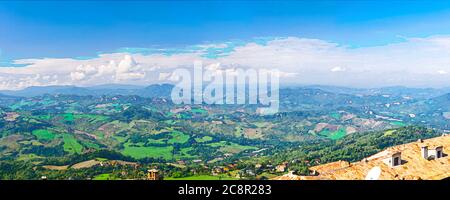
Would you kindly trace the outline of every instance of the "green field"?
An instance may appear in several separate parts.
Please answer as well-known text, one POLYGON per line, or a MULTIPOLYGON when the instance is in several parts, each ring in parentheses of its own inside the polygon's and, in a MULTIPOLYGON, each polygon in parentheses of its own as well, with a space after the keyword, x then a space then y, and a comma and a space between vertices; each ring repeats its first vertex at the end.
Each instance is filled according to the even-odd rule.
POLYGON ((176 178, 170 177, 164 178, 164 180, 239 180, 236 178, 234 178, 226 176, 221 176, 203 175, 196 175, 194 176, 184 177, 180 178, 176 178))
POLYGON ((268 126, 269 125, 271 124, 267 122, 254 122, 256 123, 252 123, 259 128, 263 128, 268 126))
POLYGON ((334 140, 338 140, 342 138, 346 135, 346 130, 342 128, 337 131, 332 133, 329 137, 330 139, 334 140))
POLYGON ((338 140, 342 138, 346 135, 346 130, 344 128, 340 128, 339 130, 332 132, 326 129, 327 130, 323 130, 318 134, 320 135, 328 138, 334 140, 338 140))
POLYGON ((167 124, 172 125, 176 123, 174 120, 165 120, 164 122, 167 124))
POLYGON ((111 178, 111 174, 105 173, 107 174, 100 174, 94 177, 92 180, 114 180, 111 178))
POLYGON ((125 155, 138 159, 149 157, 150 158, 158 158, 171 159, 172 157, 173 146, 160 147, 156 147, 150 146, 151 147, 137 146, 130 146, 130 144, 126 143, 122 152, 125 155))
POLYGON ((210 136, 205 136, 201 138, 195 138, 195 141, 199 143, 208 142, 212 140, 213 138, 210 136))
POLYGON ((50 141, 54 139, 56 135, 51 131, 44 129, 40 129, 32 131, 32 134, 35 135, 38 140, 41 140, 50 141))
POLYGON ((191 111, 192 113, 199 114, 206 114, 209 112, 205 110, 200 108, 192 108, 191 111))
POLYGON ((330 118, 331 117, 335 119, 340 119, 341 118, 341 114, 336 112, 334 112, 330 114, 330 118))
POLYGON ((196 158, 198 157, 189 153, 190 152, 195 149, 192 147, 186 147, 188 148, 184 148, 180 149, 180 150, 177 154, 175 158, 178 159, 191 159, 196 158))
POLYGON ((37 115, 36 118, 42 120, 50 120, 51 118, 51 116, 47 114, 48 115, 37 115))
POLYGON ((109 159, 103 158, 95 158, 95 160, 103 162, 107 161, 109 159))
POLYGON ((28 161, 30 160, 43 158, 44 157, 33 154, 20 154, 18 158, 17 159, 17 160, 24 161, 28 161))
POLYGON ((406 126, 406 124, 402 122, 396 121, 394 122, 389 123, 392 125, 399 126, 406 126))
POLYGON ((82 152, 83 148, 84 147, 80 144, 78 142, 72 135, 68 134, 63 134, 63 136, 64 146, 63 144, 64 151, 71 153, 76 153, 80 154, 82 152))
POLYGON ((46 106, 51 105, 53 105, 57 103, 56 101, 46 98, 40 101, 41 104, 46 106))
POLYGON ((170 133, 171 139, 168 140, 168 143, 171 144, 178 143, 182 144, 187 142, 189 140, 190 136, 181 132, 177 131, 173 131, 170 133))
POLYGON ((384 132, 386 133, 382 136, 389 136, 393 134, 393 133, 397 131, 395 130, 388 130, 384 132))
POLYGON ((89 122, 94 123, 98 122, 107 121, 108 119, 108 117, 100 115, 86 114, 77 114, 73 116, 75 120, 82 119, 87 119, 89 122))
POLYGON ((75 120, 85 119, 88 121, 92 123, 100 122, 108 120, 108 117, 100 115, 86 114, 79 114, 67 113, 62 114, 64 121, 68 122, 72 122, 75 120))
POLYGON ((163 139, 157 139, 159 140, 153 139, 148 139, 147 145, 148 143, 149 145, 156 144, 166 144, 165 140, 163 139))
POLYGON ((90 142, 85 141, 81 143, 84 144, 82 145, 88 148, 96 149, 96 150, 100 149, 100 146, 97 144, 90 142))
POLYGON ((257 150, 258 148, 250 146, 239 145, 239 144, 223 141, 219 142, 207 144, 210 146, 213 147, 219 147, 219 151, 223 152, 224 153, 239 153, 246 150, 257 150))
POLYGON ((32 106, 36 103, 35 102, 23 100, 21 100, 21 101, 10 106, 10 108, 14 110, 19 109, 22 107, 28 106, 32 106))
POLYGON ((64 113, 66 114, 62 114, 62 115, 64 119, 64 121, 69 122, 75 121, 74 120, 74 114, 72 113, 64 113))

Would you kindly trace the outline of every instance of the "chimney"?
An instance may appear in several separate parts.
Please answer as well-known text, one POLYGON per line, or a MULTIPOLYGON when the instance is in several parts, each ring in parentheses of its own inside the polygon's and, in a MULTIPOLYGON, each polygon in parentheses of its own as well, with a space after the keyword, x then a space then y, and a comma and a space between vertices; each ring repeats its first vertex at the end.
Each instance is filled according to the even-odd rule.
POLYGON ((421 146, 421 154, 423 158, 428 159, 428 146, 421 146))
POLYGON ((396 152, 394 153, 390 153, 390 155, 388 156, 383 160, 388 166, 393 167, 403 164, 400 162, 402 162, 401 157, 401 152, 396 152))
POLYGON ((441 146, 439 146, 435 148, 435 152, 436 152, 435 158, 439 158, 443 157, 443 147, 441 146))

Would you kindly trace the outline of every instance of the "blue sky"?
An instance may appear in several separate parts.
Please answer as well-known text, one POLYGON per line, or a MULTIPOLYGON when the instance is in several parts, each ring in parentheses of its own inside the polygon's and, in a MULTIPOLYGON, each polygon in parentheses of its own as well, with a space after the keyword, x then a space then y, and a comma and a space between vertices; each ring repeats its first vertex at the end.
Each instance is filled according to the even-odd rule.
POLYGON ((0 89, 19 89, 32 86, 61 85, 73 85, 86 86, 110 83, 147 85, 153 83, 174 81, 173 69, 191 66, 195 60, 203 61, 205 65, 212 65, 211 70, 232 71, 237 67, 258 69, 262 68, 279 69, 282 82, 289 83, 335 85, 353 87, 408 86, 417 87, 450 87, 450 1, 377 1, 373 0, 311 1, 304 0, 288 1, 158 1, 68 1, 28 2, 0 0, 0 89))
POLYGON ((99 52, 113 51, 124 47, 141 48, 156 47, 175 48, 211 42, 222 42, 234 39, 247 40, 257 37, 281 37, 290 36, 320 39, 354 47, 381 45, 402 40, 402 37, 423 37, 431 35, 450 33, 450 20, 436 20, 440 19, 450 19, 450 2, 440 1, 431 2, 421 1, 295 1, 280 2, 256 1, 242 1, 220 2, 196 1, 192 2, 178 1, 163 2, 153 1, 124 2, 120 1, 101 1, 97 2, 85 1, 77 2, 73 1, 61 2, 54 1, 44 2, 11 2, 0 2, 0 46, 2 60, 41 57, 84 57, 94 56, 99 52))

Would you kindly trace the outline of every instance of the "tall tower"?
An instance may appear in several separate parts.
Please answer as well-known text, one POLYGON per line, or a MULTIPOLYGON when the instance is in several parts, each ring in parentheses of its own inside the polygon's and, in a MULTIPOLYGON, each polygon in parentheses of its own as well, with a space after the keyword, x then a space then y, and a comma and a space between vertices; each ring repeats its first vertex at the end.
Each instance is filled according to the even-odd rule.
POLYGON ((159 170, 155 169, 149 169, 147 172, 147 180, 161 180, 162 178, 163 177, 159 174, 159 170))

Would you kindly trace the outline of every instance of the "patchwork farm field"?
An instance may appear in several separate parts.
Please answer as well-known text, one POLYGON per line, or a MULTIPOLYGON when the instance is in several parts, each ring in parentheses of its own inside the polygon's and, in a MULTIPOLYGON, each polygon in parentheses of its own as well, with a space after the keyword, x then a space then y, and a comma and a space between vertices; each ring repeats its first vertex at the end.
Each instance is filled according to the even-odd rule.
POLYGON ((324 130, 319 133, 319 135, 326 137, 333 140, 338 140, 342 138, 347 134, 345 129, 341 128, 339 129, 338 130, 333 132, 328 130, 324 130))
POLYGON ((35 130, 31 133, 36 136, 38 140, 42 140, 49 141, 53 140, 56 136, 55 133, 49 130, 41 129, 37 129, 39 130, 35 130))
POLYGON ((79 154, 82 152, 83 148, 83 146, 77 141, 73 135, 67 134, 63 134, 62 139, 63 137, 64 146, 63 144, 64 150, 70 153, 75 153, 79 154))
POLYGON ((160 158, 167 159, 169 160, 173 158, 172 154, 173 148, 172 146, 157 147, 151 146, 132 146, 129 144, 125 144, 124 146, 124 150, 121 152, 125 155, 130 156, 137 159, 146 158, 160 158))
MULTIPOLYGON (((409 115, 405 118, 400 118, 398 113, 382 118, 371 117, 368 111, 360 111, 353 104, 347 111, 344 104, 334 109, 328 109, 329 102, 320 106, 303 102, 297 103, 295 98, 283 103, 282 109, 301 106, 303 110, 292 112, 283 111, 279 115, 263 116, 258 114, 255 107, 219 105, 175 105, 162 98, 147 98, 136 96, 92 96, 58 95, 12 99, 8 97, 5 101, 0 94, 0 99, 5 105, 0 108, 0 158, 4 160, 20 166, 29 166, 27 173, 14 174, 14 176, 33 176, 36 180, 45 175, 51 179, 88 179, 98 180, 137 179, 145 178, 146 169, 159 168, 168 180, 227 180, 236 177, 251 179, 272 177, 279 174, 276 170, 276 166, 290 160, 289 170, 305 170, 314 158, 308 157, 303 151, 321 151, 314 148, 307 148, 310 141, 328 141, 324 144, 340 144, 371 131, 383 131, 383 137, 396 137, 403 132, 397 128, 408 128, 413 116, 419 119, 421 115, 409 115), (79 168, 78 163, 83 163, 94 160, 94 164, 79 168), (300 153, 290 155, 288 149, 302 149, 300 153), (121 160, 124 164, 112 160, 121 160)), ((320 161, 331 161, 336 158, 350 159, 355 156, 344 154, 323 154, 320 161)), ((419 120, 425 121, 434 116, 445 118, 440 112, 419 120)), ((443 119, 435 119, 431 122, 439 122, 443 119)), ((372 152, 376 147, 366 148, 372 152)), ((370 107, 375 110, 378 103, 370 107)), ((320 96, 320 101, 327 101, 320 96)), ((423 102, 422 106, 430 105, 423 102)))
POLYGON ((219 147, 219 151, 226 153, 237 153, 248 150, 254 150, 258 149, 258 148, 250 146, 241 145, 233 143, 230 143, 225 141, 221 141, 221 142, 207 144, 212 147, 219 147))
MULTIPOLYGON (((244 200, 271 198, 268 192, 283 193, 262 184, 270 180, 286 180, 381 179, 407 180, 450 179, 450 50, 450 1, 393 0, 389 2, 372 0, 269 0, 236 0, 232 1, 178 0, 91 1, 82 0, 57 2, 41 0, 24 3, 20 0, 0 0, 0 191, 3 187, 3 180, 35 180, 43 185, 54 180, 142 180, 148 187, 147 198, 157 200, 151 190, 162 185, 158 179, 173 180, 249 180, 247 184, 227 188, 229 200, 239 199, 241 192, 244 200), (262 182, 261 187, 252 187, 254 181, 262 182)), ((182 184, 180 188, 159 191, 167 197, 176 196, 181 199, 226 197, 201 184, 191 186, 182 184)), ((134 189, 104 187, 101 196, 119 196, 119 191, 138 193, 135 183, 126 183, 134 189)), ((302 198, 308 191, 317 197, 327 193, 324 188, 313 184, 314 189, 303 192, 297 186, 295 198, 302 198)), ((344 190, 333 189, 344 198, 355 196, 365 200, 372 192, 357 196, 355 187, 344 190)), ((80 192, 57 195, 56 187, 47 187, 60 199, 81 194, 84 198, 95 197, 80 192)), ((424 193, 425 189, 416 184, 420 189, 408 188, 410 193, 424 193)), ((435 187, 427 192, 434 193, 441 190, 435 187)), ((40 192, 35 197, 51 197, 40 192)), ((16 189, 32 193, 19 185, 16 189)), ((92 184, 87 190, 96 190, 92 184)))
POLYGON ((91 180, 113 180, 115 179, 111 177, 111 174, 107 173, 105 174, 101 174, 96 176, 91 180))
POLYGON ((236 178, 234 178, 226 176, 221 176, 203 175, 197 175, 195 176, 191 176, 187 177, 177 178, 169 177, 163 179, 165 180, 239 180, 236 178))

